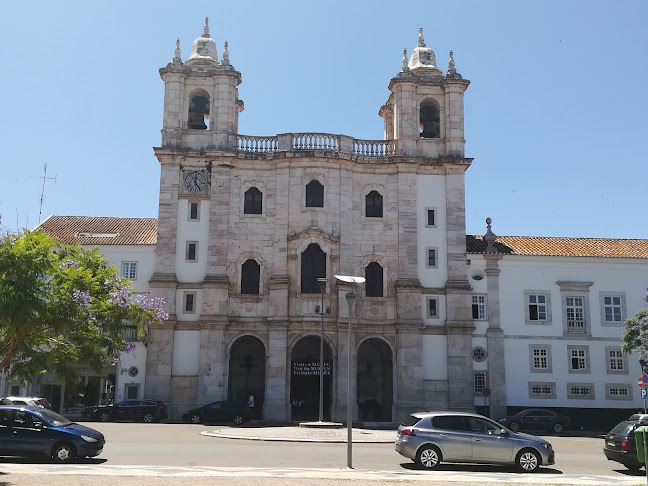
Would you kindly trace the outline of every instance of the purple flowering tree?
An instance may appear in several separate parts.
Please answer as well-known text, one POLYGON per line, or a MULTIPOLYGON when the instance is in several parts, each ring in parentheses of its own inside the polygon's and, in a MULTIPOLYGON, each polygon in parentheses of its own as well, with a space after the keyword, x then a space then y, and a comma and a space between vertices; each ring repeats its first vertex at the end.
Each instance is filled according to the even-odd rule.
MULTIPOLYGON (((622 350, 626 353, 630 354, 634 351, 638 352, 639 359, 648 362, 648 310, 645 306, 636 313, 636 314, 625 321, 625 329, 622 336, 622 350)), ((643 296, 643 300, 648 304, 648 288, 643 296)))
POLYGON ((0 369, 10 366, 11 378, 31 381, 40 374, 55 369, 59 380, 72 379, 76 376, 75 365, 89 366, 99 373, 103 373, 105 363, 112 362, 123 352, 132 352, 132 344, 125 341, 123 329, 135 325, 142 336, 148 325, 160 324, 168 319, 163 300, 144 295, 134 296, 129 281, 120 277, 117 272, 96 249, 90 250, 63 244, 43 232, 25 232, 0 237, 0 369))

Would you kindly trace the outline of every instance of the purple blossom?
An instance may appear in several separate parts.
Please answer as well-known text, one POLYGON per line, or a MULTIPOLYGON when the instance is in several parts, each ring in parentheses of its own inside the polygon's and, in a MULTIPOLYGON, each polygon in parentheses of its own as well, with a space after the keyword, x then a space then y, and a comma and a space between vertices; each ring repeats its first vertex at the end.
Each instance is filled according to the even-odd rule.
MULTIPOLYGON (((136 297, 137 304, 141 306, 145 310, 149 310, 153 311, 153 317, 154 321, 161 322, 168 320, 169 314, 163 310, 166 303, 164 299, 160 297, 152 297, 147 294, 141 294, 136 297)), ((150 320, 149 324, 153 322, 150 320)))
POLYGON ((108 302, 123 308, 129 305, 130 301, 131 294, 131 290, 129 286, 119 285, 113 291, 109 292, 109 297, 108 302))
POLYGON ((62 270, 72 267, 77 268, 79 268, 79 264, 77 261, 70 259, 68 259, 60 265, 59 269, 62 270))
POLYGON ((86 305, 90 303, 91 298, 89 294, 85 292, 79 290, 75 290, 73 293, 73 300, 78 304, 86 305))
POLYGON ((644 301, 648 303, 648 288, 647 288, 645 293, 643 295, 643 297, 642 297, 644 301))
POLYGON ((136 349, 136 345, 133 343, 126 343, 122 349, 122 352, 126 353, 130 353, 134 351, 136 349))
POLYGON ((119 361, 119 359, 118 357, 115 357, 111 358, 106 358, 102 360, 102 364, 105 366, 112 366, 116 365, 119 361))

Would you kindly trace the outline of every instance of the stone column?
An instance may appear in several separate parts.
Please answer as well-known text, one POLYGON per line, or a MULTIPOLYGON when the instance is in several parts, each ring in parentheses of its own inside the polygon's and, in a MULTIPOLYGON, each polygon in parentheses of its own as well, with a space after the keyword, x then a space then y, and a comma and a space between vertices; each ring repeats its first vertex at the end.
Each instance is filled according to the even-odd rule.
POLYGON ((288 323, 284 321, 273 321, 269 329, 266 372, 265 399, 263 406, 263 417, 269 420, 290 420, 289 392, 290 382, 290 371, 287 367, 290 359, 287 341, 287 329, 288 323))
POLYGON ((499 277, 501 271, 498 265, 503 256, 495 254, 485 254, 486 267, 485 271, 487 279, 487 298, 489 327, 487 331, 488 375, 488 384, 491 390, 491 394, 489 398, 490 412, 490 417, 501 417, 507 415, 506 409, 507 405, 506 388, 504 342, 504 334, 501 327, 499 277))
MULTIPOLYGON (((206 274, 213 276, 225 276, 227 273, 227 259, 229 224, 230 212, 232 208, 230 207, 231 187, 231 169, 223 167, 213 167, 211 174, 210 201, 208 257, 206 274)), ((238 208, 237 204, 234 209, 238 208)))
POLYGON ((201 335, 199 365, 198 395, 197 399, 199 403, 206 403, 218 400, 224 400, 227 396, 227 390, 226 385, 228 382, 226 374, 227 369, 225 343, 225 332, 221 326, 216 327, 212 324, 205 323, 201 323, 201 335))

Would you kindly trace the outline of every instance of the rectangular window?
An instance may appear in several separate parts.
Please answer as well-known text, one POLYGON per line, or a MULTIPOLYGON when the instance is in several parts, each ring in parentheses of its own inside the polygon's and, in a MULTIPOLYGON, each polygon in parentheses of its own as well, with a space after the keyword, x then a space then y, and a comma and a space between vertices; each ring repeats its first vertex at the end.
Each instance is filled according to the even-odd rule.
POLYGON ((583 399, 590 400, 595 398, 594 393, 594 384, 590 383, 568 383, 567 385, 568 399, 583 399))
POLYGON ((192 220, 198 220, 199 213, 198 208, 199 210, 199 203, 195 202, 191 202, 193 203, 190 203, 190 210, 189 219, 192 220))
POLYGON ((566 297, 566 312, 568 333, 573 334, 581 334, 586 332, 584 306, 584 297, 566 297))
POLYGON ((196 294, 192 292, 186 292, 184 295, 184 313, 195 313, 196 309, 195 308, 195 300, 196 294))
POLYGON ((609 366, 610 370, 621 371, 625 369, 624 363, 623 354, 621 350, 609 350, 608 355, 609 362, 609 366))
POLYGON ((429 267, 437 267, 437 250, 435 249, 427 248, 426 251, 427 252, 426 259, 426 266, 429 267))
POLYGON ((472 315, 473 319, 478 320, 486 320, 486 295, 472 295, 472 315))
POLYGON ((632 391, 632 387, 627 384, 606 384, 606 399, 611 400, 633 400, 632 391))
POLYGON ((568 373, 589 373, 590 369, 589 350, 587 346, 567 346, 569 365, 568 373))
POLYGON ((528 294, 529 320, 534 321, 543 321, 547 319, 546 295, 537 294, 528 294))
POLYGON ((436 210, 434 209, 426 209, 426 226, 429 227, 436 227, 436 210))
POLYGON ((196 261, 197 259, 197 255, 198 243, 196 242, 187 242, 186 253, 186 260, 189 261, 196 261))
POLYGON ((437 298, 428 297, 427 302, 427 310, 428 312, 427 317, 430 318, 436 318, 438 317, 438 313, 439 307, 437 298))
POLYGON ((481 395, 483 390, 487 385, 487 373, 484 371, 475 371, 473 374, 473 390, 475 395, 481 395))
POLYGON ((556 398, 555 383, 529 383, 528 386, 529 394, 529 398, 548 399, 552 399, 556 398))
POLYGON ((534 369, 539 370, 544 370, 548 368, 548 352, 546 348, 534 348, 533 351, 533 364, 534 369))
POLYGON ((622 301, 621 296, 604 296, 604 305, 605 321, 609 323, 618 323, 622 322, 622 301))
POLYGON ((137 262, 122 262, 121 271, 122 277, 132 280, 136 280, 137 272, 137 262))

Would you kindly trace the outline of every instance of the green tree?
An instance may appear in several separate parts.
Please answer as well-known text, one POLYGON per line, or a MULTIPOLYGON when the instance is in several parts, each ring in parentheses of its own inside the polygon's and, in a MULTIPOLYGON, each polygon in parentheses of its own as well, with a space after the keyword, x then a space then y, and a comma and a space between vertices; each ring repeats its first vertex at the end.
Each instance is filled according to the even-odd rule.
POLYGON ((134 299, 129 280, 119 277, 116 269, 99 252, 97 248, 89 249, 64 244, 41 231, 31 232, 25 229, 23 233, 3 235, 0 240, 0 371, 10 365, 10 376, 14 379, 31 381, 38 375, 50 370, 55 372, 59 380, 75 379, 74 365, 91 366, 97 373, 102 373, 105 365, 115 360, 126 343, 121 333, 126 323, 137 326, 142 334, 146 325, 163 323, 169 316, 163 310, 164 303, 162 299, 141 295, 134 299))
MULTIPOLYGON (((625 328, 622 337, 622 349, 625 353, 630 354, 634 351, 638 351, 639 359, 648 362, 648 309, 644 307, 637 312, 634 316, 625 321, 625 328)), ((648 288, 646 292, 643 296, 643 300, 648 304, 648 288)))

